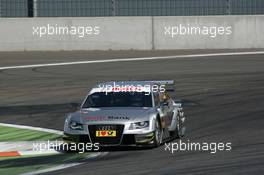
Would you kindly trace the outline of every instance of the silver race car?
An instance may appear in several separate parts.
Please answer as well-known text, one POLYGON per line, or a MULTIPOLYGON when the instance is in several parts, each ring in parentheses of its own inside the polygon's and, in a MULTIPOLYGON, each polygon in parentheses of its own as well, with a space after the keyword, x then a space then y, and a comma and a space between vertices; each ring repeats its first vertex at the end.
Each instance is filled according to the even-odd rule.
POLYGON ((184 127, 185 118, 181 102, 174 101, 168 94, 172 89, 168 88, 175 83, 171 80, 163 81, 137 81, 115 82, 107 82, 96 85, 89 93, 82 104, 79 110, 73 113, 67 114, 64 129, 64 134, 63 139, 68 143, 96 143, 102 146, 152 146, 156 147, 169 139, 179 138, 183 136, 185 131, 185 125, 184 127))

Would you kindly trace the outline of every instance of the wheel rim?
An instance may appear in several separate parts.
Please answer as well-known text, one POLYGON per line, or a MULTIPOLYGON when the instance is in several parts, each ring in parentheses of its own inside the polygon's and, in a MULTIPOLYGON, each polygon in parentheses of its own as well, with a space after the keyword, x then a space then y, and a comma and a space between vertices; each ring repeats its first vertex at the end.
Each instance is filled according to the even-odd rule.
POLYGON ((160 144, 161 142, 161 133, 162 135, 161 131, 160 126, 158 122, 156 122, 156 129, 155 134, 157 143, 160 144))
POLYGON ((177 118, 177 122, 178 120, 177 125, 177 129, 179 134, 178 134, 180 138, 182 136, 181 129, 180 118, 178 114, 177 118))

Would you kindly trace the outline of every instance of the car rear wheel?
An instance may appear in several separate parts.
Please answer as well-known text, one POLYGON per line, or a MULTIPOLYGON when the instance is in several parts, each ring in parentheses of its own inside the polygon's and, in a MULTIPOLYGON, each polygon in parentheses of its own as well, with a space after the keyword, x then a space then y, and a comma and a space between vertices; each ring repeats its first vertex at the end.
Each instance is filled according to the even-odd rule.
POLYGON ((177 118, 177 122, 175 130, 171 132, 171 137, 176 138, 181 138, 183 137, 185 132, 184 121, 185 120, 184 116, 180 116, 178 113, 177 118))

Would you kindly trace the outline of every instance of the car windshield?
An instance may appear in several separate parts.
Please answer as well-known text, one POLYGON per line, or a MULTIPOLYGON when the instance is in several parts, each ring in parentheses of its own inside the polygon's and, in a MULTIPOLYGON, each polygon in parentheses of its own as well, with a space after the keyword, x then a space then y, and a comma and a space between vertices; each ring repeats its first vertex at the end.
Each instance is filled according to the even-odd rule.
POLYGON ((97 92, 88 96, 85 102, 82 107, 83 108, 102 107, 151 107, 152 105, 151 95, 147 95, 143 92, 111 92, 106 94, 105 92, 97 92))

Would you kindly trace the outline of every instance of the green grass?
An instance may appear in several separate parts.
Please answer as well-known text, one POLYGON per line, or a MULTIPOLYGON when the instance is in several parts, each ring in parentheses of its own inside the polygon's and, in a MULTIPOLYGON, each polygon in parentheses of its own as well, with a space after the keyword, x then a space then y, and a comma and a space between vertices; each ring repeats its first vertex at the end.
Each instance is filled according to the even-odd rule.
POLYGON ((0 126, 0 142, 19 141, 36 141, 55 140, 61 140, 62 136, 57 134, 50 133, 39 131, 32 130, 28 129, 24 129, 9 127, 4 126, 0 126))
MULTIPOLYGON (((13 175, 17 175, 23 173, 33 172, 67 163, 74 163, 84 161, 87 156, 92 153, 85 153, 81 154, 75 153, 67 153, 65 154, 57 154, 43 155, 33 156, 11 157, 0 157, 0 175, 6 175, 4 174, 13 175)), ((26 141, 36 141, 59 140, 63 140, 61 135, 38 131, 27 129, 22 129, 4 126, 0 126, 0 142, 26 141)))
POLYGON ((89 153, 77 154, 79 153, 68 153, 66 154, 49 155, 34 157, 21 157, 9 159, 1 160, 0 158, 0 174, 3 175, 7 174, 10 175, 16 175, 24 173, 33 172, 40 170, 57 166, 62 164, 69 163, 73 163, 80 162, 84 161, 87 156, 89 153))

